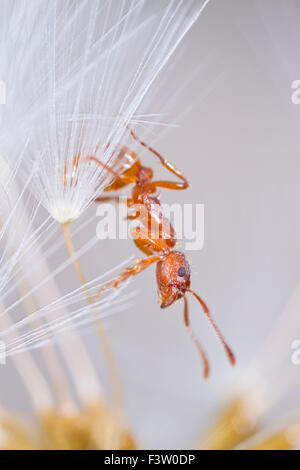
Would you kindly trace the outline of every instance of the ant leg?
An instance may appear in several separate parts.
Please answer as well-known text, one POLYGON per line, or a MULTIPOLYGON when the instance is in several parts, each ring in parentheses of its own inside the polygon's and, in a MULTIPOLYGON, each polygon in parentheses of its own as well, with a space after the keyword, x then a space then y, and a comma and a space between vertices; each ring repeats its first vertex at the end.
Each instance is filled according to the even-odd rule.
POLYGON ((133 227, 131 231, 131 235, 136 245, 139 249, 145 253, 149 254, 149 252, 154 253, 158 253, 159 255, 166 254, 170 251, 170 247, 168 245, 167 240, 159 237, 153 237, 153 233, 152 235, 147 228, 140 226, 136 226, 138 227, 133 227))
MULTIPOLYGON (((117 204, 121 203, 119 202, 121 201, 119 196, 115 195, 116 196, 100 196, 95 199, 95 202, 101 203, 110 202, 110 201, 115 203, 117 204)), ((136 214, 128 214, 127 217, 124 218, 124 220, 134 220, 138 218, 139 214, 138 213, 136 214)), ((128 199, 127 202, 127 207, 130 207, 132 204, 132 199, 128 199)))
POLYGON ((204 379, 207 379, 209 375, 209 365, 208 360, 204 351, 200 345, 199 341, 198 341, 190 327, 188 311, 188 303, 186 297, 184 297, 184 318, 185 326, 190 337, 193 342, 197 348, 199 352, 203 362, 203 373, 204 379))
POLYGON ((182 190, 188 188, 188 182, 186 186, 185 183, 176 182, 160 180, 155 182, 155 181, 148 184, 147 187, 148 190, 153 191, 157 188, 163 188, 173 190, 182 190))
POLYGON ((112 201, 118 203, 119 201, 119 196, 100 196, 95 199, 95 202, 99 202, 99 203, 112 201))
POLYGON ((132 129, 127 126, 127 128, 133 138, 152 153, 159 158, 160 161, 165 168, 180 179, 183 181, 181 182, 158 181, 155 185, 161 187, 178 190, 185 189, 189 187, 189 183, 186 177, 170 162, 156 151, 156 150, 149 146, 144 142, 139 139, 132 129))
MULTIPOLYGON (((72 188, 74 181, 74 176, 75 176, 78 169, 79 162, 81 157, 79 152, 79 154, 73 158, 73 161, 71 169, 69 178, 68 177, 68 172, 67 163, 65 163, 64 168, 64 186, 66 186, 69 184, 72 188)), ((78 182, 78 181, 76 178, 75 183, 76 186, 78 182)))
MULTIPOLYGON (((114 195, 116 196, 100 196, 95 199, 95 202, 103 203, 108 202, 113 202, 117 204, 120 202, 120 196, 114 195)), ((135 220, 138 216, 138 214, 134 214, 136 215, 127 215, 127 219, 130 220, 135 220)), ((127 202, 127 207, 130 207, 132 204, 132 199, 128 199, 127 202)), ((126 218, 125 219, 126 221, 126 218)))
POLYGON ((119 284, 125 281, 130 277, 138 274, 152 264, 160 260, 161 256, 159 255, 152 255, 147 258, 136 260, 135 265, 130 268, 126 268, 120 275, 118 278, 109 282, 102 287, 99 291, 95 298, 97 301, 104 291, 110 288, 117 288, 119 284))
POLYGON ((113 169, 102 162, 97 157, 93 156, 89 156, 85 157, 86 162, 87 161, 93 161, 99 165, 100 166, 101 166, 110 173, 116 178, 120 179, 124 182, 129 183, 136 183, 136 179, 135 178, 131 178, 123 174, 119 174, 113 170, 113 169))

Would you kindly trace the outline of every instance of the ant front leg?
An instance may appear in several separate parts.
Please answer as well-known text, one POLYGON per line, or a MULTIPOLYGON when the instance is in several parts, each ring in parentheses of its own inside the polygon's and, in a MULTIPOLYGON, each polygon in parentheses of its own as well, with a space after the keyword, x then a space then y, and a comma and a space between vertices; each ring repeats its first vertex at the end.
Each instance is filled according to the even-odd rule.
POLYGON ((107 165, 107 163, 104 163, 96 157, 94 156, 86 156, 84 161, 92 161, 99 165, 100 166, 109 173, 117 179, 121 180, 123 182, 128 184, 136 182, 135 178, 133 178, 123 174, 119 174, 112 168, 107 165))
POLYGON ((152 255, 147 258, 143 259, 138 259, 135 265, 130 268, 126 268, 120 275, 118 278, 109 282, 102 287, 99 291, 95 298, 95 301, 99 299, 103 292, 110 288, 117 288, 119 284, 125 281, 132 276, 136 275, 143 271, 149 266, 154 263, 160 260, 161 256, 157 255, 152 255))
POLYGON ((148 185, 147 184, 147 189, 153 192, 158 188, 163 188, 173 190, 182 190, 188 188, 189 184, 187 183, 188 184, 178 182, 166 181, 155 181, 157 182, 153 182, 148 185))
POLYGON ((119 201, 119 196, 100 196, 95 199, 95 202, 103 203, 106 202, 113 202, 118 203, 119 201))
MULTIPOLYGON (((100 196, 95 199, 95 202, 100 202, 98 203, 107 202, 113 202, 118 203, 122 200, 120 195, 113 195, 111 196, 100 196)), ((126 199, 126 204, 129 209, 134 203, 134 202, 131 197, 130 199, 126 199)), ((137 217, 132 217, 135 218, 137 217)))
POLYGON ((173 174, 183 181, 182 182, 160 181, 154 182, 149 185, 151 189, 152 186, 154 190, 157 187, 159 187, 176 190, 180 190, 185 189, 189 187, 189 183, 186 177, 170 162, 160 154, 156 150, 149 146, 144 142, 139 139, 134 132, 134 131, 127 126, 131 136, 144 147, 156 156, 157 156, 164 167, 173 174))
MULTIPOLYGON (((118 195, 114 195, 116 196, 100 196, 95 199, 95 202, 102 203, 109 202, 113 202, 117 204, 121 202, 123 202, 122 201, 118 195)), ((138 219, 139 214, 137 213, 130 214, 128 213, 124 220, 126 220, 126 218, 129 220, 135 220, 137 217, 138 219)), ((130 208, 133 204, 133 203, 132 199, 127 199, 126 203, 128 208, 130 208)))

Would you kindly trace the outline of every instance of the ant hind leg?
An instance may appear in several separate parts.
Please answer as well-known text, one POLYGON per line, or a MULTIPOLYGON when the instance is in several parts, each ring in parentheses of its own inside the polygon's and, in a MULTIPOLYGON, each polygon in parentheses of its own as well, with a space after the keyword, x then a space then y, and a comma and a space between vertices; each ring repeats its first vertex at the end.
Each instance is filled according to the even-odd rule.
POLYGON ((169 171, 180 179, 183 182, 158 181, 151 184, 156 185, 152 188, 161 187, 169 189, 173 189, 177 190, 189 188, 189 183, 186 177, 170 162, 160 154, 156 150, 149 146, 144 142, 139 139, 132 129, 127 126, 127 128, 131 136, 145 148, 147 149, 157 157, 158 157, 163 166, 169 171))

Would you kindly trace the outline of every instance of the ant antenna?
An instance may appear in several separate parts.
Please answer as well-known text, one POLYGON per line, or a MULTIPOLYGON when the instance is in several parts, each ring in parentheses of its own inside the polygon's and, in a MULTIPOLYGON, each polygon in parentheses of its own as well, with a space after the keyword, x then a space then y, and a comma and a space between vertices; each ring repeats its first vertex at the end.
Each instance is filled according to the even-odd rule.
POLYGON ((187 331, 191 339, 197 348, 199 352, 203 362, 203 375, 204 379, 207 379, 209 375, 209 363, 205 353, 200 345, 199 341, 198 341, 190 327, 189 323, 188 308, 188 302, 186 297, 184 297, 184 320, 187 331))
POLYGON ((208 319, 217 336, 223 345, 224 347, 230 363, 233 365, 235 364, 235 357, 232 351, 226 342, 220 331, 216 325, 205 302, 193 291, 189 289, 185 289, 189 292, 194 295, 194 297, 198 300, 202 307, 204 312, 208 319))

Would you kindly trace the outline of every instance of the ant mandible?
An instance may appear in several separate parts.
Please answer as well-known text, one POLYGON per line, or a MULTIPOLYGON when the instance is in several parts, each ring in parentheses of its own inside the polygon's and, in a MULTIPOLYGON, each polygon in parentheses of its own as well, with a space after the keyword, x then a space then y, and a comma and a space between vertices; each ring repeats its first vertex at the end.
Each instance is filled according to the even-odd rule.
MULTIPOLYGON (((113 182, 105 188, 106 192, 118 190, 133 183, 131 197, 127 202, 129 207, 135 206, 143 208, 128 218, 139 218, 140 227, 135 227, 133 236, 136 246, 148 257, 141 259, 137 259, 133 266, 124 270, 117 278, 109 282, 102 287, 96 297, 96 301, 104 291, 111 287, 115 288, 130 277, 138 274, 156 262, 156 277, 162 309, 168 307, 182 297, 184 301, 184 323, 190 337, 196 346, 203 360, 203 374, 206 379, 209 374, 209 364, 205 353, 190 327, 187 298, 186 293, 191 293, 200 303, 204 312, 217 336, 223 345, 231 365, 235 365, 235 357, 214 321, 205 302, 190 288, 191 274, 189 265, 184 254, 174 249, 176 243, 175 232, 169 221, 163 215, 159 199, 156 194, 157 188, 164 188, 172 190, 182 190, 188 188, 189 184, 184 175, 166 159, 161 156, 158 152, 139 139, 133 131, 127 127, 130 134, 137 142, 157 157, 165 168, 181 180, 177 182, 161 180, 153 181, 153 169, 143 166, 134 152, 123 146, 118 153, 117 162, 122 160, 126 156, 128 162, 128 168, 119 175, 112 167, 102 163, 98 158, 91 156, 85 159, 94 161, 105 168, 115 177, 113 182), (149 230, 149 220, 159 221, 159 237, 157 231, 149 230)), ((97 202, 117 198, 108 196, 97 198, 97 202)))

